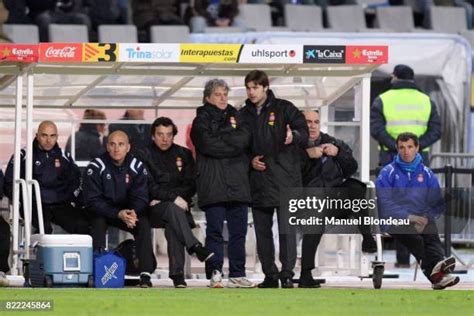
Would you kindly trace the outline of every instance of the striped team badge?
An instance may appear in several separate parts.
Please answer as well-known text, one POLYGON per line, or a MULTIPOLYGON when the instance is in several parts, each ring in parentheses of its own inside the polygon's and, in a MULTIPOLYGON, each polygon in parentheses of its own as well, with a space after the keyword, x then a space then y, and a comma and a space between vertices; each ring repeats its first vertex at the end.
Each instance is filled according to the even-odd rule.
POLYGON ((61 166, 60 159, 56 158, 55 161, 55 166, 56 168, 60 168, 61 166))
POLYGON ((235 129, 237 128, 237 124, 236 120, 234 116, 231 116, 229 119, 231 126, 235 129))
POLYGON ((178 170, 181 171, 183 166, 183 162, 181 157, 179 156, 177 156, 176 159, 176 165, 178 170))
POLYGON ((125 176, 125 182, 127 185, 130 181, 130 175, 127 173, 125 176))
POLYGON ((423 174, 419 174, 417 177, 417 181, 421 183, 424 181, 424 177, 423 174))
POLYGON ((270 112, 269 114, 269 118, 268 125, 273 126, 274 126, 275 118, 275 114, 274 112, 270 112))

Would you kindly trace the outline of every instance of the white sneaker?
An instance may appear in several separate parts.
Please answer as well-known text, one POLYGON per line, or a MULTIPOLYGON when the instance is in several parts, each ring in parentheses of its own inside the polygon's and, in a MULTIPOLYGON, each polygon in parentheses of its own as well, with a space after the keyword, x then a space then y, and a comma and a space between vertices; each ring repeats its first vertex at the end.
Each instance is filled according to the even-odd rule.
POLYGON ((443 278, 445 275, 450 273, 454 271, 456 262, 455 258, 451 256, 451 257, 446 258, 437 263, 433 269, 430 275, 430 279, 433 284, 439 283, 443 278))
POLYGON ((432 288, 436 290, 442 290, 446 288, 446 287, 450 287, 456 285, 460 281, 459 277, 450 275, 451 274, 445 274, 441 280, 439 282, 432 284, 432 288))
POLYGON ((229 278, 227 286, 230 288, 255 288, 256 286, 256 284, 250 281, 245 277, 238 277, 236 278, 229 278))
POLYGON ((222 279, 222 275, 220 271, 216 270, 214 270, 211 277, 209 287, 212 288, 223 288, 222 279))
POLYGON ((9 285, 9 281, 6 276, 4 272, 0 271, 0 287, 8 287, 9 285))

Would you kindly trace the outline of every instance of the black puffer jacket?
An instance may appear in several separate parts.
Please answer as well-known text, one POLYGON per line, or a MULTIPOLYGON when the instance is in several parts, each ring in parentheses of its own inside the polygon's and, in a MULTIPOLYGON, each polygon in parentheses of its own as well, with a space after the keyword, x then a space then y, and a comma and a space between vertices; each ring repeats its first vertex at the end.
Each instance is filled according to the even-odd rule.
POLYGON ((275 98, 273 93, 269 90, 267 100, 258 116, 255 106, 247 99, 245 107, 240 110, 243 120, 251 127, 252 135, 251 148, 249 152, 250 159, 260 154, 264 156, 263 160, 266 165, 266 170, 262 172, 251 168, 250 177, 252 196, 252 206, 257 207, 278 207, 280 203, 280 193, 290 187, 302 187, 299 149, 306 146, 308 138, 308 128, 304 117, 298 108, 289 101, 275 98), (293 135, 293 143, 285 145, 287 125, 291 128, 293 135))
POLYGON ((303 185, 306 187, 339 187, 345 180, 349 178, 357 171, 358 165, 352 154, 351 148, 345 143, 343 141, 322 132, 315 143, 307 147, 312 147, 319 146, 323 144, 332 144, 339 148, 338 156, 332 157, 323 155, 322 158, 312 159, 307 155, 306 150, 302 150, 303 170, 302 168, 303 180, 303 185))
POLYGON ((191 204, 192 198, 196 192, 195 175, 195 164, 190 150, 181 146, 174 144, 167 150, 163 151, 154 144, 153 144, 140 151, 138 156, 146 165, 149 175, 148 180, 150 200, 156 200, 172 202, 179 196, 191 204))
POLYGON ((248 178, 248 161, 246 153, 248 149, 250 138, 250 133, 247 127, 243 125, 238 111, 229 104, 225 110, 220 110, 215 106, 207 103, 197 109, 197 115, 192 124, 191 137, 197 153, 197 186, 199 207, 222 202, 250 202, 250 188, 248 178))

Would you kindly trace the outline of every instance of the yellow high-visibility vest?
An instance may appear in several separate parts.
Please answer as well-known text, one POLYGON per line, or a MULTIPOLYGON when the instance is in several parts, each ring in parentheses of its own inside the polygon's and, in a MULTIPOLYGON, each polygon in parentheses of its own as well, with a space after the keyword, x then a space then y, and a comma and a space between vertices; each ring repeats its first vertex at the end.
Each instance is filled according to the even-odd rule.
MULTIPOLYGON (((431 105, 430 98, 425 94, 415 89, 392 89, 380 95, 382 102, 383 114, 386 121, 386 129, 390 136, 396 139, 398 135, 404 132, 411 132, 419 137, 425 133, 428 127, 428 124, 431 113, 431 105)), ((387 146, 382 146, 383 150, 388 150, 387 146)), ((428 151, 428 148, 424 148, 423 151, 428 151)))

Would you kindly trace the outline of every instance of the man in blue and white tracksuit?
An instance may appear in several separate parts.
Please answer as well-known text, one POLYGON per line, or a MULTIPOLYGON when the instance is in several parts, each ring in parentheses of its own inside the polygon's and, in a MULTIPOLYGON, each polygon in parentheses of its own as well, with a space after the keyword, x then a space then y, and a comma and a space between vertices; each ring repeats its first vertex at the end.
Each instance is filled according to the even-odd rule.
POLYGON ((396 142, 398 153, 393 161, 382 169, 376 181, 378 203, 381 220, 392 220, 393 224, 384 225, 383 229, 389 233, 398 241, 407 247, 410 253, 414 255, 427 278, 431 281, 433 289, 443 289, 458 283, 460 278, 449 275, 455 268, 455 261, 454 257, 444 258, 443 250, 436 225, 435 220, 442 213, 444 201, 438 181, 432 170, 425 166, 419 153, 419 144, 418 137, 412 133, 402 133, 397 137, 396 142))
MULTIPOLYGON (((44 121, 39 124, 33 145, 32 178, 38 181, 40 187, 44 229, 46 234, 51 234, 53 231, 53 223, 60 226, 69 233, 80 234, 89 234, 89 224, 84 213, 77 205, 79 201, 81 176, 80 171, 69 153, 65 153, 58 145, 58 130, 56 124, 51 121, 44 121)), ((13 197, 14 167, 14 156, 12 156, 6 170, 5 177, 5 194, 11 201, 13 197)), ((20 178, 25 178, 26 166, 26 151, 23 149, 20 153, 20 178)), ((32 226, 39 229, 36 202, 36 197, 33 193, 32 218, 32 226)))
POLYGON ((127 134, 122 131, 115 131, 109 135, 107 146, 107 152, 91 161, 87 167, 83 179, 84 204, 90 213, 91 221, 91 232, 94 250, 105 249, 106 228, 110 225, 129 232, 133 234, 136 242, 140 273, 140 287, 151 287, 150 273, 154 270, 153 254, 151 240, 151 230, 147 215, 148 203, 148 193, 147 170, 141 161, 129 154, 130 146, 127 134))

